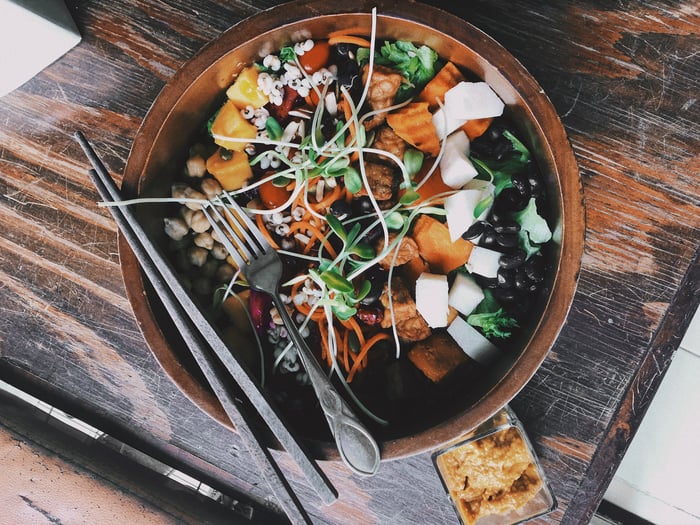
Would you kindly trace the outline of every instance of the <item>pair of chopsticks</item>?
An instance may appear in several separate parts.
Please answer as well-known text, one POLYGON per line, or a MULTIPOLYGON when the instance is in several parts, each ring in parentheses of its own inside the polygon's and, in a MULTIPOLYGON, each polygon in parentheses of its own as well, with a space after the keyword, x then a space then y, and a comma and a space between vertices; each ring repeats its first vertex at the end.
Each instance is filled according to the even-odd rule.
MULTIPOLYGON (((221 338, 219 334, 182 286, 173 268, 147 235, 127 205, 109 207, 119 228, 135 254, 146 276, 153 286, 219 401, 236 429, 247 451, 255 461, 274 495, 293 524, 309 524, 311 520, 265 443, 261 430, 250 423, 253 406, 279 441, 301 469, 308 480, 325 504, 331 504, 337 497, 337 492, 321 469, 309 456, 292 434, 275 407, 245 364, 236 359, 221 338), (235 381, 247 402, 231 391, 231 377, 235 381), (221 368, 222 364, 229 376, 221 368)), ((81 132, 77 130, 75 137, 94 168, 89 173, 103 201, 118 203, 124 199, 102 162, 81 132)))

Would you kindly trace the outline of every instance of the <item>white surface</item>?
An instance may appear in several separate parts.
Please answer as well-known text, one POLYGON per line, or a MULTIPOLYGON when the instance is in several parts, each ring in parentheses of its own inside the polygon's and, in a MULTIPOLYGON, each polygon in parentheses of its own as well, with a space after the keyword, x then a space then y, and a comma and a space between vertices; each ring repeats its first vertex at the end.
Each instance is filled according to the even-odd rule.
POLYGON ((5 95, 23 84, 60 57, 77 44, 81 38, 68 12, 63 0, 0 0, 0 62, 3 72, 0 76, 0 96, 5 95))
POLYGON ((700 433, 700 419, 697 414, 700 403, 700 316, 696 312, 694 320, 672 362, 606 494, 605 499, 653 523, 660 525, 700 525, 700 484, 697 479, 700 468, 700 449, 698 445, 700 433))
POLYGON ((700 311, 696 312, 692 321, 681 343, 680 347, 685 350, 694 354, 700 357, 700 311))

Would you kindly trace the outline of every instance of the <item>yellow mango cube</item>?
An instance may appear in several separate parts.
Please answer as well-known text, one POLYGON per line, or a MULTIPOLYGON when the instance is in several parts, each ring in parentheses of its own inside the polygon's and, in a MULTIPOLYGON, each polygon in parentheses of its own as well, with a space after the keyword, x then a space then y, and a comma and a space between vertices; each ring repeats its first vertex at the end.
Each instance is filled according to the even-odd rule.
POLYGON ((233 84, 229 87, 226 93, 228 99, 234 102, 238 108, 243 109, 249 106, 256 108, 262 107, 268 102, 268 98, 258 86, 258 77, 259 73, 256 67, 248 67, 240 72, 233 84))
POLYGON ((211 131, 216 144, 229 150, 237 151, 241 152, 245 148, 246 142, 241 141, 227 140, 227 138, 247 139, 254 139, 257 134, 257 128, 243 117, 240 110, 233 101, 228 100, 219 111, 214 120, 211 127, 211 131))
POLYGON ((224 190, 229 191, 237 190, 244 186, 247 181, 252 177, 253 173, 246 153, 241 151, 231 151, 231 158, 224 158, 221 154, 223 149, 220 148, 206 160, 206 165, 207 171, 213 175, 221 185, 224 190))

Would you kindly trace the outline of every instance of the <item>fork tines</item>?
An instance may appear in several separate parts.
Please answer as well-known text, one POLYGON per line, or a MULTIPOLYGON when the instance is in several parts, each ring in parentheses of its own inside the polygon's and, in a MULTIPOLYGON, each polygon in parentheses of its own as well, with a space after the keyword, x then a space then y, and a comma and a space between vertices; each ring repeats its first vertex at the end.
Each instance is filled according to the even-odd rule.
POLYGON ((239 206, 231 196, 225 193, 225 201, 219 195, 202 206, 202 210, 223 244, 240 269, 272 248, 263 235, 247 215, 245 211, 239 206))

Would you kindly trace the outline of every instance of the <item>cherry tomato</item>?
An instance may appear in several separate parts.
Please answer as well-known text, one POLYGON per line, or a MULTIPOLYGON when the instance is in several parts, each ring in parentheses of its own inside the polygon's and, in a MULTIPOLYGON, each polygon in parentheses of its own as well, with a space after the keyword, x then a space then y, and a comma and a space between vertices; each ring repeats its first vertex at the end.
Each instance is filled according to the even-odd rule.
POLYGON ((314 47, 299 57, 299 62, 307 73, 312 73, 316 71, 327 64, 330 56, 330 47, 327 41, 324 40, 320 41, 316 41, 314 47))
POLYGON ((276 208, 284 204, 290 197, 291 193, 284 187, 275 186, 271 180, 262 184, 259 188, 259 198, 262 204, 268 209, 276 208))

